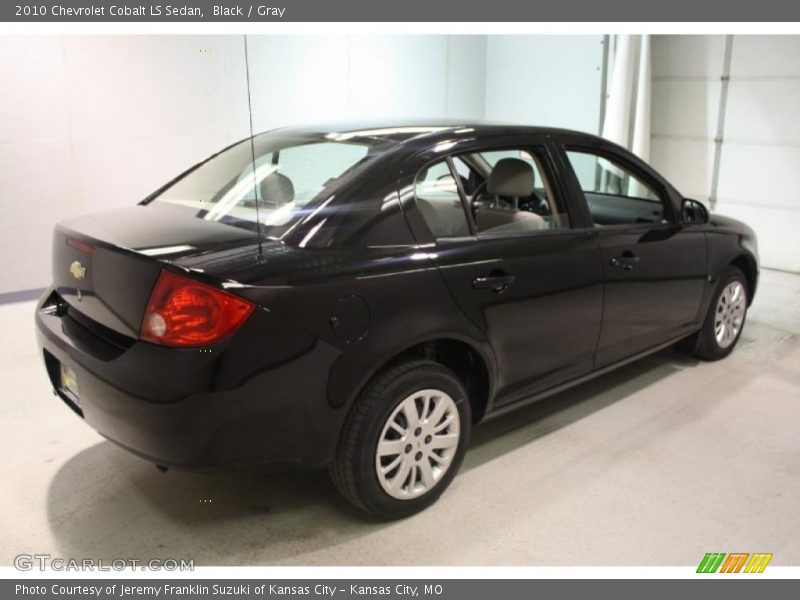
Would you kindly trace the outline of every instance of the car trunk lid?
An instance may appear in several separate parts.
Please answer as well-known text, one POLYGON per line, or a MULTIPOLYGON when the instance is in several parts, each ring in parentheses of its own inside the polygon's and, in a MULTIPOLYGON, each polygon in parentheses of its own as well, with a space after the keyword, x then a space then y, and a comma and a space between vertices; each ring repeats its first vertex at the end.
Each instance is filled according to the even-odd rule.
POLYGON ((144 312, 154 284, 165 263, 178 257, 227 248, 256 244, 256 233, 247 230, 197 218, 197 211, 180 206, 164 204, 141 205, 68 220, 57 225, 53 240, 53 282, 57 292, 68 305, 83 316, 125 336, 137 337, 144 312))

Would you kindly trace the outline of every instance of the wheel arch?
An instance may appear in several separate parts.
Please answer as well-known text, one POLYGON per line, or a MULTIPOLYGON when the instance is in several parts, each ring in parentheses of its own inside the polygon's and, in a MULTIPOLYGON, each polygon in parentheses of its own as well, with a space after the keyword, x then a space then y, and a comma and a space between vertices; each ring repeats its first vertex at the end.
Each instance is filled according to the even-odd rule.
POLYGON ((444 333, 415 340, 382 356, 373 362, 368 369, 364 370, 362 362, 361 376, 356 384, 343 394, 341 389, 336 395, 329 385, 329 398, 333 404, 349 408, 364 388, 375 375, 405 357, 422 357, 438 363, 452 370, 461 381, 467 392, 471 406, 474 423, 480 421, 486 412, 494 393, 496 378, 496 368, 493 354, 488 344, 481 344, 457 334, 444 333))
POLYGON ((758 268, 755 259, 747 253, 742 253, 734 258, 729 264, 741 270, 746 279, 748 290, 748 307, 752 304, 756 291, 758 275, 758 268))
POLYGON ((441 364, 455 373, 466 389, 472 410, 473 422, 478 422, 483 418, 491 398, 493 379, 489 366, 485 358, 479 350, 469 343, 462 340, 449 337, 442 337, 420 342, 402 352, 397 358, 406 355, 416 355, 441 364))

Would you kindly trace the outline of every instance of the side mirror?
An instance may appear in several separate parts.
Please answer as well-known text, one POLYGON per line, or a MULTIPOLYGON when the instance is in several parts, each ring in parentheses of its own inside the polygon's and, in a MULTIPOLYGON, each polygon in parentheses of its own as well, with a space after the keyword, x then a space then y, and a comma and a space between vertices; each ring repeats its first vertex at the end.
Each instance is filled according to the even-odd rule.
POLYGON ((688 199, 684 199, 682 203, 682 222, 685 224, 703 224, 708 222, 709 218, 709 213, 705 206, 697 200, 688 199))

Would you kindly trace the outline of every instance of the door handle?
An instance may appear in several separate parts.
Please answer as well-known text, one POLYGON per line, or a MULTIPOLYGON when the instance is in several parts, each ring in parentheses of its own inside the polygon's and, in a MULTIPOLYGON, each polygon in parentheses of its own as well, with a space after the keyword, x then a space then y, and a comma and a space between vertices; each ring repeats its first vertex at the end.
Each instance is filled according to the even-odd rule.
POLYGON ((631 252, 626 250, 621 256, 613 257, 610 261, 610 265, 613 267, 622 269, 628 271, 632 270, 639 262, 640 258, 631 252))
POLYGON ((507 290, 509 286, 513 284, 516 280, 516 276, 506 273, 493 273, 475 278, 472 282, 473 289, 490 289, 497 293, 501 293, 507 290))

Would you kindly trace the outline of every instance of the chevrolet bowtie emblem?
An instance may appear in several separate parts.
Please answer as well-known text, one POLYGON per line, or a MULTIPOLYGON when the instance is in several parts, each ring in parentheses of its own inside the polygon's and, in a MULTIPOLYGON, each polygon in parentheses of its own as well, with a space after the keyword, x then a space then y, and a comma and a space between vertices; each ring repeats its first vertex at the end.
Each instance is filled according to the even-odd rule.
POLYGON ((86 273, 86 269, 80 262, 76 260, 70 266, 69 270, 71 274, 75 279, 80 280, 84 279, 86 273))

